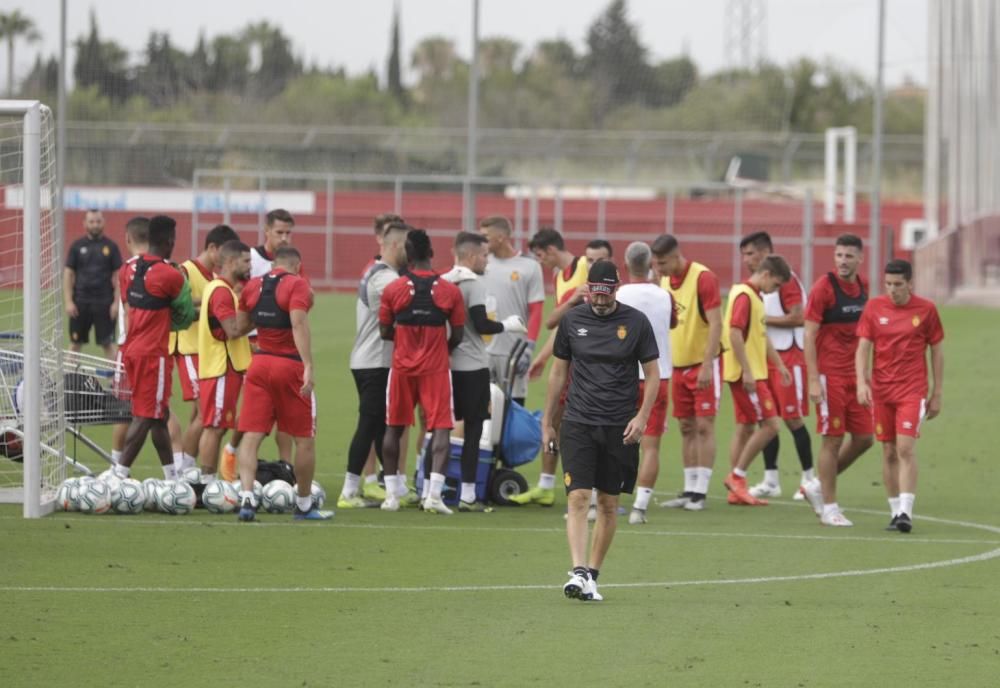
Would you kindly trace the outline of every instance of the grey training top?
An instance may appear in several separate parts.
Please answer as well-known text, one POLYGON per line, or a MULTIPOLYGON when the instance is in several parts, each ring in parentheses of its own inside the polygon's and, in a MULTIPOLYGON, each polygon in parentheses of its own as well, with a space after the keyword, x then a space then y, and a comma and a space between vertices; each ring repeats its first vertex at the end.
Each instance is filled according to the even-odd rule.
POLYGON ((380 260, 374 263, 366 272, 359 284, 356 306, 356 336, 350 356, 350 368, 355 370, 381 368, 389 368, 392 360, 392 342, 384 340, 380 337, 378 316, 381 296, 387 285, 399 277, 398 273, 386 263, 380 260))
POLYGON ((488 356, 483 336, 476 330, 470 314, 473 306, 484 306, 486 302, 486 290, 480 278, 460 281, 456 284, 462 294, 466 310, 466 318, 463 338, 460 344, 450 353, 450 369, 456 371, 470 371, 488 368, 488 356))
MULTIPOLYGON (((545 297, 543 277, 540 265, 534 258, 520 255, 505 259, 498 258, 490 254, 485 274, 481 279, 486 291, 486 308, 489 318, 501 321, 510 315, 518 315, 528 324, 528 303, 544 301, 545 297)), ((488 353, 505 357, 510 353, 517 340, 522 339, 527 335, 502 332, 496 335, 484 337, 488 353)))

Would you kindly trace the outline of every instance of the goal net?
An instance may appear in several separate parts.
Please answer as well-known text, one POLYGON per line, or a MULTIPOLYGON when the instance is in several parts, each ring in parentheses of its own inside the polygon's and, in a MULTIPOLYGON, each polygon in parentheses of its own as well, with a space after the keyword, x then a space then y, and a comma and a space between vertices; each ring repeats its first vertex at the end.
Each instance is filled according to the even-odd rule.
POLYGON ((50 110, 36 101, 0 101, 0 298, 0 502, 24 503, 24 517, 36 517, 51 511, 58 485, 66 478, 64 394, 62 368, 63 323, 61 243, 56 225, 55 134, 50 110))

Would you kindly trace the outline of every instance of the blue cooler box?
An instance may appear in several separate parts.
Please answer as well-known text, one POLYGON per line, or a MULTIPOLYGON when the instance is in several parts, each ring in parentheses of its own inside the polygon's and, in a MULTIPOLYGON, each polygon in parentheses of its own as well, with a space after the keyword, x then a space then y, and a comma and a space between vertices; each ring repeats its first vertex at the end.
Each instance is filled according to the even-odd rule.
MULTIPOLYGON (((461 456, 463 445, 463 438, 450 438, 449 457, 445 470, 446 482, 443 492, 443 499, 448 506, 456 505, 460 497, 461 473, 461 456)), ((479 461, 476 474, 476 495, 478 501, 486 501, 488 484, 495 461, 492 449, 481 442, 479 450, 479 461)), ((430 435, 425 435, 425 442, 414 483, 418 494, 422 493, 423 485, 423 461, 429 446, 430 435)))

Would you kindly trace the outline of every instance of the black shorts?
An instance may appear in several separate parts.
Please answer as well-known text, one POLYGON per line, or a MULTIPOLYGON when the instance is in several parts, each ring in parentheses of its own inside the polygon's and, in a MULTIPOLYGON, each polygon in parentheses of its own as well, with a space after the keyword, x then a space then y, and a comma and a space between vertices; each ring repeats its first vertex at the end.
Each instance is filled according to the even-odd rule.
POLYGON ((386 397, 389 368, 374 368, 372 369, 352 369, 352 374, 354 378, 359 399, 359 415, 377 418, 384 424, 386 416, 386 397))
POLYGON ((95 341, 100 346, 106 346, 112 342, 114 338, 116 322, 110 315, 111 303, 88 303, 76 303, 79 315, 69 319, 69 329, 71 341, 75 344, 87 344, 89 340, 89 332, 92 326, 95 331, 95 341))
POLYGON ((484 420, 489 417, 489 407, 491 395, 490 388, 490 376, 489 369, 485 368, 479 370, 469 371, 452 371, 453 411, 456 420, 484 420))
POLYGON ((593 488, 610 495, 633 492, 636 483, 639 463, 639 443, 628 445, 623 444, 624 425, 588 425, 563 419, 561 427, 559 451, 561 455, 567 493, 579 489, 589 490, 593 488))

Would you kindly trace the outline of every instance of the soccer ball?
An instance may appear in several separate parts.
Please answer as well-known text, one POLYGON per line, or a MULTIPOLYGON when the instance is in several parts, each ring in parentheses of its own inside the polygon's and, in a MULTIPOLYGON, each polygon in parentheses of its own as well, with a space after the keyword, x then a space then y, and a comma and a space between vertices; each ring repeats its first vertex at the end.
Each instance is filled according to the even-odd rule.
POLYGON ((180 479, 192 485, 201 483, 202 473, 198 467, 190 467, 181 472, 180 479))
POLYGON ((115 472, 113 468, 109 468, 97 476, 97 480, 101 481, 107 485, 111 494, 114 495, 121 481, 115 472))
POLYGON ((173 515, 184 515, 192 512, 196 503, 196 496, 193 488, 190 484, 183 481, 164 481, 157 490, 156 495, 157 506, 160 511, 173 515))
POLYGON ((78 499, 79 509, 82 513, 95 514, 101 514, 108 513, 111 508, 111 493, 109 488, 104 482, 96 480, 85 482, 78 490, 78 499))
POLYGON ((157 504, 157 494, 159 486, 163 481, 155 478, 148 478, 142 481, 143 495, 144 500, 142 508, 146 511, 156 511, 158 507, 157 504))
MULTIPOLYGON (((322 509, 325 503, 326 497, 326 492, 318 482, 312 480, 311 487, 311 494, 313 507, 316 509, 322 509)), ((296 496, 298 493, 298 485, 296 484, 294 489, 296 496)))
POLYGON ((79 479, 77 478, 69 478, 62 482, 59 487, 56 495, 55 506, 56 510, 67 511, 78 511, 78 506, 75 495, 75 489, 79 479))
POLYGON ((119 514, 138 514, 143 510, 145 499, 144 489, 143 484, 134 479, 130 478, 118 481, 117 488, 111 492, 111 504, 114 511, 119 514))
POLYGON ((281 480, 272 480, 264 486, 262 496, 262 507, 269 513, 284 513, 291 510, 295 504, 295 492, 291 484, 281 480))
MULTIPOLYGON (((253 488, 253 493, 255 498, 256 504, 260 505, 262 501, 263 489, 263 485, 258 481, 254 479, 253 488)), ((239 496, 242 491, 242 486, 241 481, 237 479, 231 483, 239 496)))
POLYGON ((202 495, 202 502, 208 511, 219 514, 230 513, 236 509, 239 503, 238 490, 230 483, 219 479, 208 484, 205 488, 202 495))

